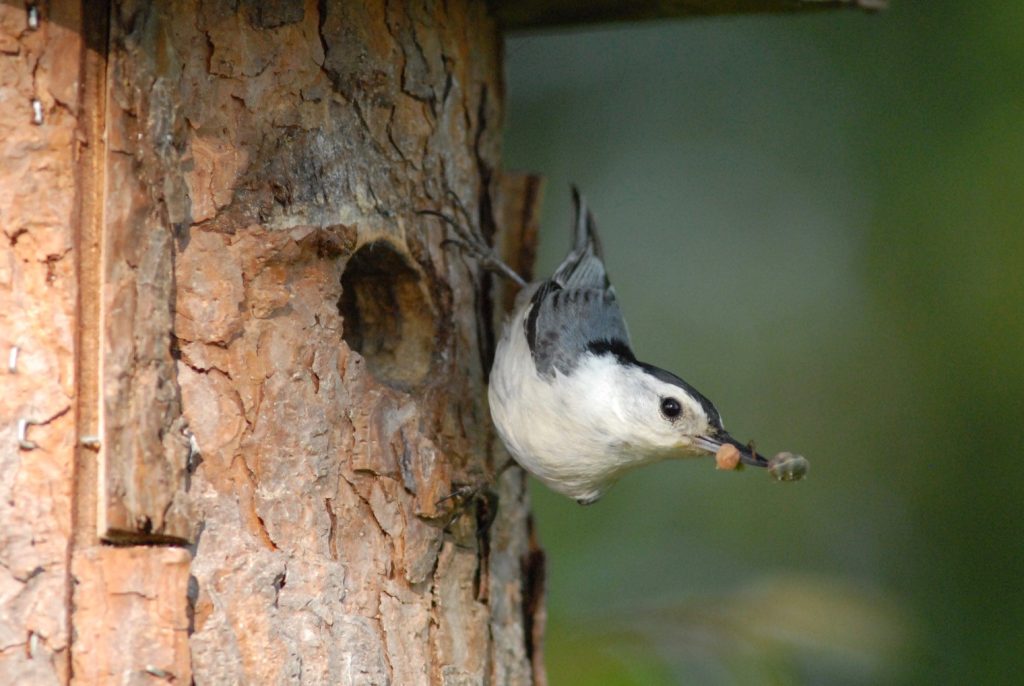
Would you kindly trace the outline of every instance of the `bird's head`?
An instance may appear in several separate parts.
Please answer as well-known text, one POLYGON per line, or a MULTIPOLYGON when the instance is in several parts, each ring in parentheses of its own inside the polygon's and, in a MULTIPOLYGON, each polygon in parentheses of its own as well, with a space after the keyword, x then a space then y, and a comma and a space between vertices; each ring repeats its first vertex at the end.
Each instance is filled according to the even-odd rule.
POLYGON ((618 434, 632 452, 654 459, 674 456, 715 454, 724 443, 737 447, 742 463, 766 468, 768 461, 749 446, 740 443, 724 429, 720 414, 711 401, 679 377, 658 367, 637 361, 627 348, 611 349, 591 346, 595 367, 607 380, 600 391, 607 396, 601 404, 614 410, 618 434))

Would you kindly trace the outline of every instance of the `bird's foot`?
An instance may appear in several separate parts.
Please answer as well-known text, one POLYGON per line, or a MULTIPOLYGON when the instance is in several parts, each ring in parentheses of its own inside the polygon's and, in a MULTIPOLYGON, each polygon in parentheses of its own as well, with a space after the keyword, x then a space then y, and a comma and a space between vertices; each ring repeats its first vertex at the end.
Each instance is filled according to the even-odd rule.
POLYGON ((436 506, 440 507, 451 502, 451 511, 443 527, 446 531, 461 517, 471 512, 475 515, 476 523, 476 537, 481 538, 486 536, 496 517, 499 499, 497 493, 486 483, 477 485, 462 484, 456 485, 453 491, 437 501, 436 506))
POLYGON ((498 494, 492 487, 504 473, 508 469, 516 463, 510 457, 494 474, 489 482, 483 481, 475 485, 469 484, 453 484, 454 488, 452 492, 438 500, 435 504, 439 508, 446 503, 452 503, 451 513, 444 526, 446 530, 460 517, 468 513, 471 507, 475 507, 475 512, 478 537, 486 536, 497 514, 499 502, 498 494))
POLYGON ((455 246, 476 259, 481 267, 507 278, 521 287, 526 285, 526 281, 513 269, 496 255, 495 251, 486 241, 460 199, 455 193, 449 190, 448 194, 459 218, 440 211, 427 209, 417 211, 417 214, 436 217, 452 228, 457 237, 444 240, 442 244, 446 246, 455 246))

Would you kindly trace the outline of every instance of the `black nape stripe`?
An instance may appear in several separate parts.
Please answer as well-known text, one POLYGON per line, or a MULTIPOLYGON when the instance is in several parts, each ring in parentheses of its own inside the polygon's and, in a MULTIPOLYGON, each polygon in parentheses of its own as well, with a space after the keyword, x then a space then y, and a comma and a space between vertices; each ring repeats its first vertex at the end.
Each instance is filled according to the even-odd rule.
POLYGON ((592 341, 587 344, 587 351, 597 355, 609 354, 614 356, 618 363, 625 365, 634 365, 642 369, 647 373, 665 383, 677 386, 701 405, 712 427, 723 431, 720 415, 714 404, 688 383, 674 374, 658 367, 638 361, 630 347, 625 341, 616 338, 592 341))
POLYGON ((590 341, 587 345, 587 350, 592 353, 598 355, 609 354, 614 356, 620 364, 637 364, 636 358, 628 343, 618 338, 590 341))
POLYGON ((712 402, 688 383, 674 374, 653 365, 637 362, 637 365, 656 378, 666 383, 678 386, 693 398, 699 402, 707 417, 711 426, 719 430, 723 430, 720 414, 712 402))

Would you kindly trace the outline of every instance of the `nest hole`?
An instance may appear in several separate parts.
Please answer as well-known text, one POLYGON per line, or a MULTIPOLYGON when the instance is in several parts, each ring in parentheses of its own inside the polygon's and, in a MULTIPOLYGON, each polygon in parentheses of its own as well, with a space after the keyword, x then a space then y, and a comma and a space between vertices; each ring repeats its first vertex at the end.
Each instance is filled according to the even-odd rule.
POLYGON ((423 381, 430 369, 436 335, 432 306, 419 274, 394 247, 382 240, 362 247, 350 258, 341 277, 342 293, 338 303, 339 312, 343 319, 343 337, 349 347, 363 356, 371 373, 381 382, 400 388, 409 388, 423 381))

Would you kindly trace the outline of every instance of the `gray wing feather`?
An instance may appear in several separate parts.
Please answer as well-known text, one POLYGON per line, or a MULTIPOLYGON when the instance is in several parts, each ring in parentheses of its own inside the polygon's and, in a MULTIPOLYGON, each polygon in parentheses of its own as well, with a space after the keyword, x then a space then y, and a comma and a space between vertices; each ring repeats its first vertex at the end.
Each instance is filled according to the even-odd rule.
POLYGON ((613 289, 608 281, 593 217, 574 187, 573 192, 576 214, 573 248, 550 279, 542 283, 532 294, 529 314, 525 322, 526 336, 538 372, 543 376, 553 376, 556 371, 569 374, 581 358, 595 344, 615 344, 629 349, 629 334, 613 289))

